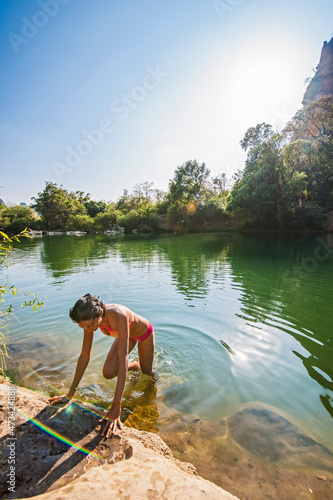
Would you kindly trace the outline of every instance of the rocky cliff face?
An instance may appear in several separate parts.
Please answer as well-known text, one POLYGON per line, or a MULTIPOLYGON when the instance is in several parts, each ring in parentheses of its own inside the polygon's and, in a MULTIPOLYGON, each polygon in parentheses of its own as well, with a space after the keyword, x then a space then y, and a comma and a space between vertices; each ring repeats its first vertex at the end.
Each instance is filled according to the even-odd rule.
POLYGON ((303 105, 306 106, 310 103, 315 101, 320 98, 328 95, 333 97, 333 37, 329 43, 324 42, 319 63, 316 69, 316 72, 309 84, 304 95, 303 101, 303 105))

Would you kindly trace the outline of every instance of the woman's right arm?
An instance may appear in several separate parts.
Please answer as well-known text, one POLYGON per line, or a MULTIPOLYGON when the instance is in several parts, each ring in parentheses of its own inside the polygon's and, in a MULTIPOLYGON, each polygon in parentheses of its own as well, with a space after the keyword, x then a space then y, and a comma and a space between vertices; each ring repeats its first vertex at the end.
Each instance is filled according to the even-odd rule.
POLYGON ((78 359, 75 374, 70 388, 66 396, 56 396, 48 400, 51 404, 55 403, 64 402, 68 400, 73 398, 77 387, 85 371, 90 359, 93 339, 93 332, 88 332, 84 329, 84 335, 82 347, 80 355, 78 359))

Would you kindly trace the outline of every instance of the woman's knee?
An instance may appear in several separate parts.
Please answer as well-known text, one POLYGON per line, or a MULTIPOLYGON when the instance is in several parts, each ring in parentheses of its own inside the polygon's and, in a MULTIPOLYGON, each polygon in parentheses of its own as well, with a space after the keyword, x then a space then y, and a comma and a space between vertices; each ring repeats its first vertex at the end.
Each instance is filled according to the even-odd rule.
POLYGON ((107 379, 111 379, 117 376, 117 374, 115 370, 113 368, 113 370, 108 367, 104 366, 103 371, 103 377, 107 379))

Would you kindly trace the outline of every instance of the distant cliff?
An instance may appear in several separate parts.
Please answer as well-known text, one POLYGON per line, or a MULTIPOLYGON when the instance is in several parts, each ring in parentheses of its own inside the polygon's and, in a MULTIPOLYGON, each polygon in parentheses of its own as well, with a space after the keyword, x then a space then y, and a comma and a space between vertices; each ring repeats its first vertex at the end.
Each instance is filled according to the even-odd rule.
POLYGON ((333 96, 333 36, 329 43, 324 42, 319 63, 316 69, 316 72, 309 84, 304 95, 303 101, 303 105, 306 106, 310 103, 315 101, 320 98, 327 95, 333 96))

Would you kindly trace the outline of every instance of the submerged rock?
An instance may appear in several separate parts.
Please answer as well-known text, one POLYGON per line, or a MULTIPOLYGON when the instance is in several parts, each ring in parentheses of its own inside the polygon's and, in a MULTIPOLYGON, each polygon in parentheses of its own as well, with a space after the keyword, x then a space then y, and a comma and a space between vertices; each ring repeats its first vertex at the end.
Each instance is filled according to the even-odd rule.
POLYGON ((159 434, 172 450, 175 457, 192 463, 200 475, 242 499, 253 500, 263 500, 269 498, 283 500, 297 499, 302 500, 317 498, 321 500, 332 500, 333 482, 333 455, 329 450, 307 435, 274 408, 260 403, 251 403, 242 408, 233 415, 213 422, 206 419, 177 413, 169 408, 166 412, 160 412, 159 424, 160 428, 159 434), (325 477, 326 481, 317 479, 325 477))
POLYGON ((258 457, 267 460, 273 465, 278 465, 285 468, 290 467, 312 467, 315 463, 318 468, 322 468, 333 471, 333 455, 330 451, 310 437, 305 434, 298 428, 281 415, 267 407, 262 406, 244 408, 228 420, 229 431, 234 440, 253 454, 258 457))

